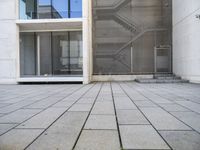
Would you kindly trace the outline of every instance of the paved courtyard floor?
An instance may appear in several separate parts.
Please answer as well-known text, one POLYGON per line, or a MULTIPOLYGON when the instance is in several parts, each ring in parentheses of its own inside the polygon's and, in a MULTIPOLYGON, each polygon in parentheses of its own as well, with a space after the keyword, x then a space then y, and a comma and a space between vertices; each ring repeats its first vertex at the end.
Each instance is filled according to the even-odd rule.
POLYGON ((149 149, 154 150, 167 150, 171 149, 178 150, 200 150, 200 85, 192 84, 140 84, 133 82, 107 82, 103 83, 96 83, 88 85, 71 84, 51 85, 0 85, 0 150, 21 150, 25 149, 30 150, 109 150, 129 150, 140 149, 145 150, 149 149))

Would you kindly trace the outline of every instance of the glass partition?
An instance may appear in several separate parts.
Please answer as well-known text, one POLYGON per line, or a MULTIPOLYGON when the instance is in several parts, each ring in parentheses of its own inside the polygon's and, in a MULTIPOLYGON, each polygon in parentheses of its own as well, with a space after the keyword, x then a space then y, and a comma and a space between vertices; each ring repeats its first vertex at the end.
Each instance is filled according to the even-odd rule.
POLYGON ((82 0, 70 0, 70 17, 73 18, 77 18, 82 16, 82 0))
POLYGON ((52 75, 52 62, 53 56, 51 48, 51 33, 49 32, 46 32, 42 33, 37 33, 37 37, 38 47, 37 52, 38 50, 38 57, 39 61, 38 65, 39 71, 38 69, 38 74, 43 76, 47 76, 52 75))
POLYGON ((51 4, 51 0, 38 0, 37 7, 37 13, 36 11, 37 15, 37 18, 40 19, 47 19, 52 18, 52 13, 51 13, 53 8, 51 4))
POLYGON ((32 76, 36 75, 36 57, 37 53, 36 48, 36 41, 35 34, 33 33, 21 33, 20 36, 20 74, 23 75, 28 76, 32 76))
POLYGON ((155 55, 157 49, 163 49, 169 50, 168 55, 163 56, 159 58, 160 66, 166 67, 158 70, 164 72, 171 72, 171 56, 172 34, 172 0, 113 0, 109 1, 103 0, 94 0, 93 3, 93 68, 93 74, 99 75, 103 74, 107 75, 111 74, 115 75, 124 74, 150 74, 155 73, 155 68, 156 64, 155 61, 157 56, 155 55))
POLYGON ((69 7, 69 2, 66 0, 52 0, 52 17, 55 18, 70 18, 69 15, 70 15, 69 13, 69 9, 68 11, 69 7))
POLYGON ((20 19, 41 19, 60 18, 81 18, 82 16, 82 0, 21 0, 19 1, 20 19))
POLYGON ((20 0, 19 2, 19 6, 20 14, 19 12, 20 16, 20 19, 33 19, 37 18, 37 13, 36 15, 37 7, 37 1, 33 0, 20 0))
POLYGON ((81 32, 70 32, 70 48, 69 46, 70 54, 69 52, 70 58, 69 56, 70 60, 70 69, 72 74, 80 74, 82 71, 83 62, 83 58, 82 41, 82 36, 81 32))
POLYGON ((29 33, 20 33, 20 69, 22 77, 31 76, 42 76, 46 77, 51 76, 58 76, 63 75, 61 76, 70 75, 72 76, 77 75, 82 75, 83 73, 82 66, 83 68, 82 56, 83 58, 82 47, 82 32, 78 31, 72 32, 51 32, 29 33))
POLYGON ((53 60, 53 74, 61 75, 65 74, 69 74, 70 73, 70 69, 69 51, 69 33, 67 32, 53 32, 52 35, 52 42, 54 59, 53 60))

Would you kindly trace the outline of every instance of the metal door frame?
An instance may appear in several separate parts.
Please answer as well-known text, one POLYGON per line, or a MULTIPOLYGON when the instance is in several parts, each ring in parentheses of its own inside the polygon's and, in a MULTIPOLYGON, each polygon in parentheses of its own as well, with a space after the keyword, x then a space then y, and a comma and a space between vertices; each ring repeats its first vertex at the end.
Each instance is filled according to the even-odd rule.
POLYGON ((161 46, 159 47, 154 47, 154 73, 171 73, 172 71, 172 65, 171 67, 172 61, 171 46, 161 46), (156 50, 165 50, 163 49, 168 50, 168 70, 170 71, 166 72, 158 72, 157 69, 157 53, 158 51, 156 50))

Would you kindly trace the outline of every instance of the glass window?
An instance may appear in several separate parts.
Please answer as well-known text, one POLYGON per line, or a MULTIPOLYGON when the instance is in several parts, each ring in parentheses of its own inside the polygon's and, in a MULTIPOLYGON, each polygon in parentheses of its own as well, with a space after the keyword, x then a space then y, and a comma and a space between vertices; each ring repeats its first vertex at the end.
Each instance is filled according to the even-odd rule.
POLYGON ((70 32, 70 63, 71 73, 74 74, 81 74, 82 72, 82 64, 83 66, 82 57, 83 57, 82 54, 82 36, 81 32, 70 32))
POLYGON ((38 34, 38 39, 39 41, 38 42, 40 50, 39 48, 40 55, 39 53, 40 56, 39 58, 40 60, 40 67, 39 65, 40 71, 40 75, 47 76, 52 75, 52 58, 53 56, 51 48, 51 33, 49 32, 46 32, 42 33, 38 33, 37 36, 38 34))
POLYGON ((38 19, 45 19, 52 18, 52 13, 51 15, 52 9, 51 0, 38 0, 37 16, 38 19))
POLYGON ((36 5, 37 1, 31 0, 20 0, 20 19, 32 19, 36 18, 36 5))
POLYGON ((82 75, 83 72, 82 69, 83 64, 82 59, 83 55, 82 50, 82 32, 40 32, 38 33, 20 33, 20 68, 21 76, 46 76, 44 77, 55 75, 82 75))
POLYGON ((33 33, 20 33, 20 72, 21 76, 31 76, 36 75, 36 47, 35 34, 33 33))
POLYGON ((82 17, 82 0, 20 0, 20 6, 19 4, 20 14, 20 19, 41 19, 60 18, 75 18, 82 17))
POLYGON ((70 0, 70 10, 71 8, 70 13, 70 17, 73 18, 77 18, 82 17, 82 0, 70 0))
POLYGON ((68 37, 69 39, 68 32, 53 32, 52 35, 53 54, 53 74, 56 75, 60 75, 69 74, 70 72, 69 54, 69 42, 68 37))
POLYGON ((68 1, 66 0, 53 0, 52 3, 52 14, 53 16, 51 17, 56 18, 68 18, 69 14, 68 7, 68 1))
POLYGON ((43 6, 41 5, 46 6, 51 5, 51 0, 38 0, 39 6, 43 6))
POLYGON ((53 69, 54 67, 53 72, 54 75, 58 75, 71 74, 78 75, 82 74, 82 36, 81 32, 53 32, 53 37, 52 35, 53 43, 53 69))

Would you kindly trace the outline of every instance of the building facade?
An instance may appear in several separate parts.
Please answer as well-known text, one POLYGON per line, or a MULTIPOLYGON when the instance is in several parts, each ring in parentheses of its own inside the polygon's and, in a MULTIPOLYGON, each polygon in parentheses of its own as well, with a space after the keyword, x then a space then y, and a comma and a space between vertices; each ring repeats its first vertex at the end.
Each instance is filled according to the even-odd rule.
POLYGON ((193 82, 200 82, 200 50, 197 45, 200 38, 199 19, 195 16, 199 13, 200 3, 198 0, 187 1, 163 0, 110 0, 108 1, 102 0, 6 0, 0 0, 0 62, 0 83, 39 82, 71 82, 78 81, 86 84, 95 81, 128 80, 133 80, 139 77, 150 77, 157 73, 173 73, 193 82))

